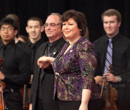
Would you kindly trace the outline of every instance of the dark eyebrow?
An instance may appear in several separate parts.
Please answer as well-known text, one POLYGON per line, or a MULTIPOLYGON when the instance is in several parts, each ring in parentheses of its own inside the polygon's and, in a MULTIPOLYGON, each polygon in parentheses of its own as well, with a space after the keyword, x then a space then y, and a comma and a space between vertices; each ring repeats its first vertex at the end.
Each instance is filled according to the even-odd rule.
POLYGON ((13 26, 7 26, 9 27, 1 26, 1 28, 13 28, 13 26))

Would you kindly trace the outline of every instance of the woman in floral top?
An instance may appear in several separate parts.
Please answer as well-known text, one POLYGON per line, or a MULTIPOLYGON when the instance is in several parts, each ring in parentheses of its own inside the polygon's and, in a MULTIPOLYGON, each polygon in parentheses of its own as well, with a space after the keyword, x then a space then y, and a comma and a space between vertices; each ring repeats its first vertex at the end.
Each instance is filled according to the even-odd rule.
POLYGON ((63 13, 62 22, 62 30, 65 38, 68 42, 66 43, 56 59, 51 57, 42 56, 38 61, 38 65, 42 68, 46 68, 50 63, 52 63, 55 74, 54 93, 54 99, 58 99, 59 100, 59 104, 60 110, 94 110, 93 108, 96 107, 96 110, 98 109, 97 106, 96 106, 99 100, 100 96, 99 97, 99 92, 94 80, 94 75, 97 64, 97 54, 93 45, 90 41, 88 41, 86 37, 85 38, 87 24, 85 16, 83 13, 75 11, 76 10, 69 10, 63 13), (90 101, 88 100, 91 99, 90 101))

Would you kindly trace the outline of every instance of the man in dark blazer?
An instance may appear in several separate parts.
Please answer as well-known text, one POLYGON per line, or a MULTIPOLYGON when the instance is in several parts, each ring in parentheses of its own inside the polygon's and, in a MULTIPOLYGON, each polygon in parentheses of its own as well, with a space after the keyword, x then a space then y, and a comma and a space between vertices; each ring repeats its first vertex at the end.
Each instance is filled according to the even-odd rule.
POLYGON ((35 54, 37 50, 40 46, 43 42, 44 44, 44 41, 41 35, 44 30, 43 23, 43 22, 40 18, 36 17, 32 17, 27 20, 26 32, 27 32, 29 36, 29 40, 24 47, 24 50, 29 54, 31 63, 31 71, 32 69, 31 73, 32 71, 31 75, 33 72, 33 68, 35 56, 35 54))
POLYGON ((44 25, 45 31, 46 34, 49 40, 48 42, 44 43, 38 48, 35 59, 34 68, 34 76, 32 84, 30 96, 29 101, 29 110, 59 110, 58 100, 53 100, 54 82, 54 78, 55 76, 51 64, 48 68, 44 69, 40 69, 38 65, 37 64, 37 59, 40 57, 45 55, 46 56, 56 57, 57 55, 60 51, 64 45, 65 41, 62 36, 63 36, 61 28, 61 23, 60 18, 61 20, 61 15, 57 13, 52 13, 52 14, 48 16, 44 25))
POLYGON ((24 101, 26 102, 24 103, 26 103, 29 97, 31 85, 33 77, 34 63, 35 58, 35 54, 37 50, 44 41, 42 37, 42 33, 44 30, 43 23, 42 19, 41 19, 37 17, 32 17, 27 20, 27 24, 26 29, 25 27, 27 34, 28 32, 29 38, 29 39, 27 43, 25 44, 24 49, 28 54, 30 59, 29 59, 31 66, 31 78, 29 84, 24 86, 24 90, 26 90, 25 95, 26 96, 27 96, 24 101))
MULTIPOLYGON (((99 54, 102 71, 102 73, 103 77, 106 76, 106 81, 112 85, 118 92, 117 106, 118 104, 119 106, 119 102, 120 102, 124 92, 124 89, 126 85, 127 80, 130 79, 130 40, 119 33, 119 29, 121 24, 121 15, 117 10, 113 9, 107 9, 102 15, 103 26, 106 33, 107 34, 103 36, 95 41, 94 44, 98 53, 99 54), (112 39, 112 43, 113 47, 112 50, 113 52, 112 57, 112 61, 113 71, 111 74, 109 71, 105 72, 105 67, 106 55, 109 39, 112 39)), ((101 80, 104 78, 98 76, 96 76, 95 79, 97 84, 98 84, 103 81, 101 80)))

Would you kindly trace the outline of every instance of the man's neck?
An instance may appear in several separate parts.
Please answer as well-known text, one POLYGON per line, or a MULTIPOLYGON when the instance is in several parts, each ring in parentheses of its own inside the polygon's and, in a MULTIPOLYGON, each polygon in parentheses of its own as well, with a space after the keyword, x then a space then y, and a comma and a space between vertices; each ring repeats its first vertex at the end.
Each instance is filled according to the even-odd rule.
POLYGON ((6 45, 11 42, 13 41, 13 39, 9 41, 6 41, 2 40, 3 44, 6 45))
POLYGON ((49 38, 49 42, 51 43, 60 39, 62 36, 61 37, 51 38, 49 38))
POLYGON ((34 44, 35 43, 42 38, 40 37, 36 39, 31 39, 30 37, 30 42, 34 44))
POLYGON ((14 38, 15 43, 19 43, 17 42, 19 41, 17 37, 14 38))
POLYGON ((120 31, 116 32, 115 34, 107 34, 108 37, 111 38, 115 37, 119 32, 120 31))

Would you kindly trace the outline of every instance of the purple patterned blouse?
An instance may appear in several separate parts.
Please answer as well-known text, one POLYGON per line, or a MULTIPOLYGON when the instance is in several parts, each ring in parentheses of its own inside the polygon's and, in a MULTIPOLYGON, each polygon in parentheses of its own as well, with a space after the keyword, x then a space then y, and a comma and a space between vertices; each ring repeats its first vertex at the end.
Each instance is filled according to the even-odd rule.
POLYGON ((92 43, 88 41, 85 37, 82 37, 64 54, 64 53, 69 45, 69 43, 66 43, 57 57, 54 61, 53 63, 53 67, 55 74, 54 93, 54 98, 56 94, 57 91, 57 96, 59 100, 66 101, 81 101, 82 93, 82 89, 88 89, 92 91, 91 98, 92 99, 96 99, 100 97, 99 93, 98 88, 95 83, 94 78, 95 69, 97 64, 97 58, 96 60, 97 55, 94 47, 92 43))

